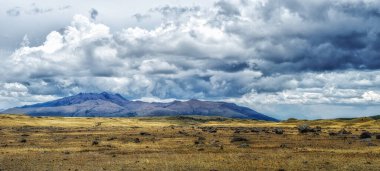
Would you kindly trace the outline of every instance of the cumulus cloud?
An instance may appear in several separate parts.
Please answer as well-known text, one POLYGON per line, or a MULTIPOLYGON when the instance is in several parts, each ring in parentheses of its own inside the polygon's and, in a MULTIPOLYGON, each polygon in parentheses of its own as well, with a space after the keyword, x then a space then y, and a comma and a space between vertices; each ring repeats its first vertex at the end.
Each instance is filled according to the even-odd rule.
POLYGON ((165 18, 160 25, 152 29, 137 27, 128 27, 116 32, 111 32, 108 26, 94 22, 98 13, 95 9, 91 10, 91 19, 77 14, 70 25, 60 32, 54 31, 48 34, 44 43, 36 47, 22 46, 1 63, 0 76, 2 84, 15 84, 25 86, 24 92, 31 95, 64 96, 80 92, 101 91, 118 92, 132 99, 179 99, 198 98, 216 100, 227 100, 250 106, 263 105, 289 105, 293 104, 318 105, 378 105, 380 101, 380 60, 379 56, 380 30, 379 18, 380 2, 366 0, 356 1, 345 0, 333 1, 323 0, 303 1, 299 0, 291 1, 272 0, 250 1, 223 1, 216 2, 213 8, 163 6, 150 10, 148 14, 134 15, 137 20, 157 12, 165 18))
POLYGON ((154 74, 161 74, 159 73, 166 74, 174 73, 179 69, 174 65, 170 64, 164 61, 160 61, 156 59, 151 59, 147 60, 143 60, 139 68, 143 73, 154 74))
POLYGON ((0 83, 0 105, 6 107, 17 105, 31 104, 41 102, 57 99, 57 96, 51 95, 40 95, 32 94, 28 92, 28 88, 24 85, 20 83, 0 83))

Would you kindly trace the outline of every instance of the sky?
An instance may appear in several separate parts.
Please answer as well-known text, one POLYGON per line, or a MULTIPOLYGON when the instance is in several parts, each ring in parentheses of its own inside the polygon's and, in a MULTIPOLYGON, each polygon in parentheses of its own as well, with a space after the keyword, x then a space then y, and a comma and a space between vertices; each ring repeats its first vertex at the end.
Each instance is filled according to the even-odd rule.
POLYGON ((376 0, 233 0, 141 0, 137 1, 127 0, 100 1, 70 0, 66 1, 56 0, 0 0, 0 109, 52 100, 82 92, 106 92, 119 93, 130 100, 159 101, 195 99, 233 102, 279 119, 295 118, 310 119, 345 117, 358 117, 380 114, 380 1, 376 0))

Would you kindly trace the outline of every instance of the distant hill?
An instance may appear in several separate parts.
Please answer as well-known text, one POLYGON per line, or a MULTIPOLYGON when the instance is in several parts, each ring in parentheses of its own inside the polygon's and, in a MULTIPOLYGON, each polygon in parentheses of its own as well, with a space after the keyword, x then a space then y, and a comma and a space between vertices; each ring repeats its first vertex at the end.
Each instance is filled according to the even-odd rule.
POLYGON ((337 120, 351 120, 361 118, 370 118, 375 120, 379 120, 380 119, 380 115, 376 115, 372 116, 365 117, 351 118, 337 118, 337 120))
POLYGON ((54 116, 77 117, 123 117, 146 116, 167 116, 190 115, 213 116, 218 116, 234 118, 242 118, 272 121, 278 121, 277 119, 264 115, 246 107, 239 106, 233 103, 220 102, 204 101, 193 99, 186 101, 175 101, 168 103, 151 103, 140 101, 131 101, 126 99, 119 94, 112 94, 104 92, 102 93, 80 93, 76 95, 67 97, 49 102, 30 105, 8 109, 0 113, 10 113, 27 114, 33 116, 54 116))

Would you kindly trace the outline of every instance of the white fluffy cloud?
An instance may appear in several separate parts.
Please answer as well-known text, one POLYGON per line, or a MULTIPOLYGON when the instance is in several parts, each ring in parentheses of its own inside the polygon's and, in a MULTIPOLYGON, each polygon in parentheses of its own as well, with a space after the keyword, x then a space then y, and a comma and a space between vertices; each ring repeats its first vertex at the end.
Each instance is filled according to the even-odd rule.
POLYGON ((5 107, 27 103, 31 101, 43 101, 53 97, 60 97, 82 92, 107 91, 120 93, 131 99, 179 99, 198 98, 214 100, 227 100, 254 107, 261 105, 350 105, 355 106, 380 104, 380 62, 379 58, 380 26, 377 21, 380 17, 380 3, 373 1, 350 1, 346 0, 334 1, 300 1, 260 0, 262 1, 219 1, 211 8, 204 9, 200 7, 174 7, 166 6, 153 9, 142 15, 147 16, 159 13, 165 18, 156 28, 128 27, 118 31, 111 31, 110 27, 80 15, 75 15, 70 25, 59 31, 53 31, 46 36, 45 42, 37 46, 24 45, 0 63, 1 92, 0 97, 9 102, 1 104, 5 107))
POLYGON ((0 105, 5 107, 23 104, 30 104, 45 101, 53 100, 57 98, 57 96, 51 95, 39 95, 31 94, 28 92, 28 88, 24 85, 19 83, 0 83, 0 105), (23 103, 21 103, 20 104, 21 98, 23 103))
POLYGON ((341 72, 317 73, 306 73, 295 75, 281 75, 258 79, 255 86, 257 90, 253 89, 253 91, 235 100, 242 103, 261 104, 353 104, 379 104, 380 84, 380 71, 339 71, 341 72), (263 88, 266 84, 268 88, 263 88))

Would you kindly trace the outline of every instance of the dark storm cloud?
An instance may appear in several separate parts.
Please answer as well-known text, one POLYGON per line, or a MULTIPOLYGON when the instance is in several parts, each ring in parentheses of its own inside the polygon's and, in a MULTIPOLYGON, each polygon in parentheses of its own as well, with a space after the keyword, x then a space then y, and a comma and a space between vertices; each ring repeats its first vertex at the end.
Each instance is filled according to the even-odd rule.
POLYGON ((72 82, 69 84, 64 83, 65 78, 58 79, 50 78, 48 79, 41 79, 31 80, 31 82, 23 83, 22 84, 28 88, 28 92, 31 94, 48 95, 54 94, 60 96, 64 96, 68 94, 75 93, 71 90, 76 88, 80 85, 76 84, 78 83, 72 82))
POLYGON ((253 47, 257 53, 256 56, 265 62, 258 67, 267 74, 282 72, 318 71, 356 69, 380 69, 380 65, 379 50, 371 47, 377 46, 376 35, 380 32, 378 18, 379 4, 361 3, 341 1, 334 3, 327 1, 315 1, 311 2, 293 1, 269 1, 263 8, 248 8, 255 12, 254 17, 267 21, 255 29, 255 22, 251 23, 238 22, 237 26, 231 26, 227 27, 228 31, 239 36, 244 40, 247 47, 253 47), (324 9, 318 11, 310 10, 312 7, 324 9), (245 27, 239 27, 240 23, 245 27), (246 30, 251 27, 254 30, 246 30), (268 29, 268 31, 262 31, 262 29, 268 29))
POLYGON ((361 16, 376 17, 374 18, 380 17, 380 9, 378 6, 378 4, 371 3, 367 3, 360 1, 356 1, 358 2, 346 3, 341 4, 337 7, 341 8, 341 10, 347 14, 354 16, 361 16))
POLYGON ((371 46, 372 50, 379 51, 380 47, 380 33, 377 33, 374 37, 374 38, 373 42, 371 46))
POLYGON ((236 72, 241 71, 243 70, 252 68, 251 66, 255 64, 250 64, 246 62, 239 61, 235 61, 215 60, 209 60, 209 64, 208 65, 210 69, 222 71, 229 72, 236 72))
POLYGON ((331 42, 335 47, 347 50, 359 50, 365 48, 367 45, 367 34, 365 33, 359 33, 354 31, 354 32, 349 33, 342 35, 337 35, 331 38, 331 42))
POLYGON ((96 9, 92 8, 90 11, 90 15, 91 19, 96 20, 96 18, 98 15, 98 11, 96 9))
MULTIPOLYGON (((379 3, 341 1, 334 2, 328 1, 313 1, 309 2, 299 1, 287 1, 271 0, 262 5, 252 1, 243 1, 239 2, 221 1, 215 3, 216 15, 209 17, 208 24, 228 34, 239 37, 244 42, 238 46, 245 48, 247 54, 234 53, 242 65, 237 66, 225 64, 225 70, 222 65, 218 70, 223 70, 227 72, 243 70, 250 59, 260 60, 259 64, 255 64, 255 68, 260 70, 267 75, 274 73, 289 73, 293 72, 326 71, 353 69, 380 69, 380 61, 378 47, 377 36, 380 31, 380 23, 376 22, 379 3)), ((156 40, 147 38, 139 40, 139 46, 132 45, 124 56, 136 56, 141 57, 147 55, 154 56, 159 53, 171 55, 187 56, 193 59, 204 59, 213 58, 214 54, 210 53, 210 49, 201 45, 198 41, 204 36, 191 29, 172 40, 177 42, 174 49, 168 48, 162 48, 156 45, 156 40)), ((166 6, 152 9, 167 17, 177 16, 172 20, 179 24, 188 22, 179 16, 185 13, 192 14, 200 11, 199 7, 179 7, 166 6)), ((228 58, 231 54, 222 54, 223 58, 228 58)), ((142 18, 144 15, 135 15, 136 19, 142 18)), ((166 27, 172 27, 169 23, 166 27)))

